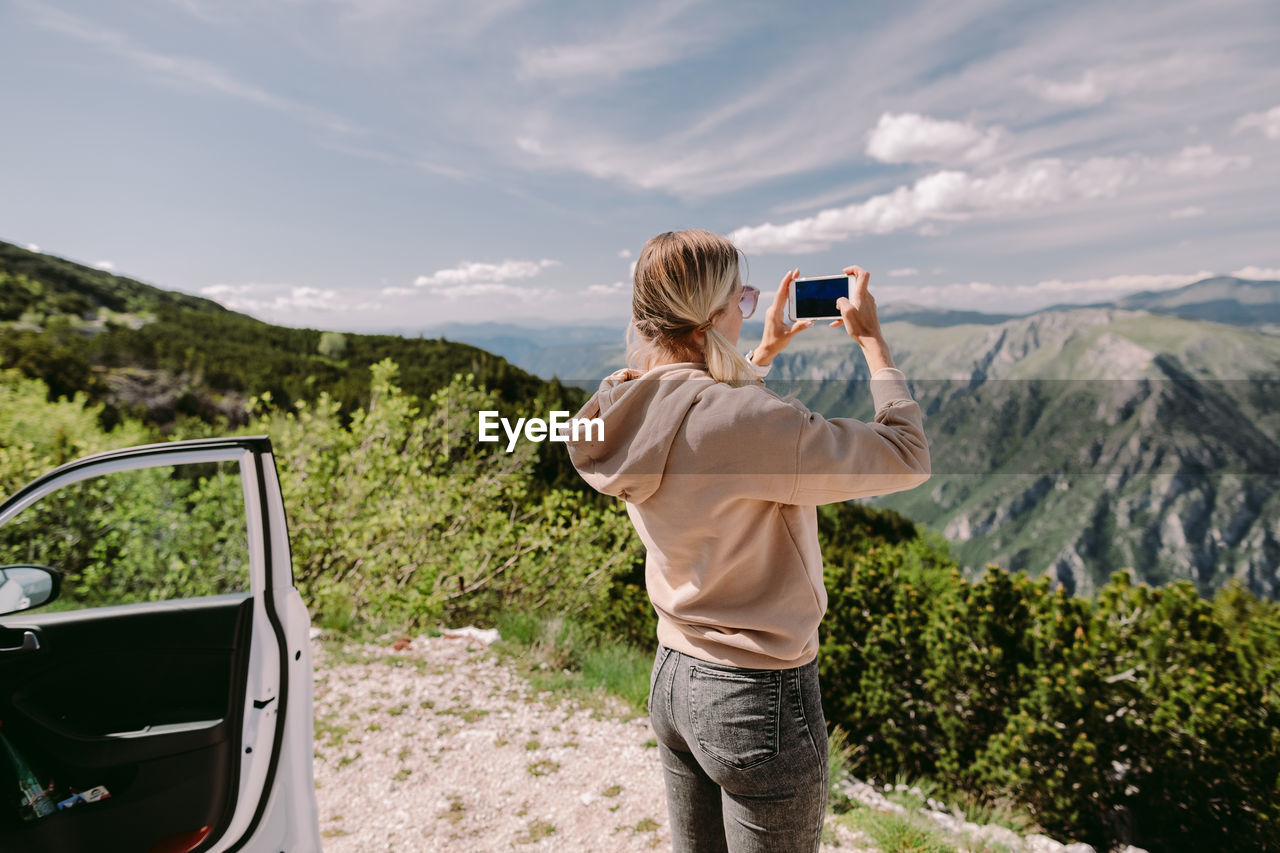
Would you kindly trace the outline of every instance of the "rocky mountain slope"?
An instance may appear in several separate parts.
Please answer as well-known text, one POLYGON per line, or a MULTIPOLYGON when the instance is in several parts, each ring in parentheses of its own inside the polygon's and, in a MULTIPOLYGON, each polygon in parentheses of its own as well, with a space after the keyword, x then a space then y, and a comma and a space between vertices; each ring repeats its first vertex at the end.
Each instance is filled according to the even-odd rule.
MULTIPOLYGON (((989 561, 1038 575, 1049 571, 1071 590, 1088 595, 1118 568, 1132 567, 1141 579, 1155 584, 1186 577, 1207 594, 1235 576, 1260 595, 1280 599, 1280 338, 1269 323, 1280 305, 1280 282, 1254 282, 1220 276, 1170 291, 1134 294, 1097 307, 1060 306, 1023 316, 979 315, 904 304, 883 306, 886 336, 927 413, 936 476, 926 487, 879 501, 946 533, 958 558, 976 573, 989 561)), ((769 384, 829 414, 871 416, 864 363, 840 331, 818 328, 802 336, 777 362, 769 384)), ((589 388, 622 362, 621 330, 578 331, 583 340, 567 343, 507 329, 487 341, 530 371, 589 388)), ((452 335, 476 343, 478 331, 455 326, 452 335)), ((759 337, 759 325, 743 329, 743 348, 759 337)))
MULTIPOLYGON (((964 325, 941 329, 889 322, 885 330, 928 418, 935 476, 926 487, 879 501, 944 532, 961 560, 976 569, 988 561, 1035 574, 1051 571, 1069 590, 1088 595, 1118 568, 1131 567, 1150 584, 1188 577, 1206 594, 1234 575, 1260 595, 1277 597, 1280 580, 1280 338, 1235 326, 1107 308, 1046 312, 993 325, 964 325)), ((822 332, 798 343, 769 381, 831 413, 870 415, 868 398, 857 379, 866 371, 839 334, 822 332)))

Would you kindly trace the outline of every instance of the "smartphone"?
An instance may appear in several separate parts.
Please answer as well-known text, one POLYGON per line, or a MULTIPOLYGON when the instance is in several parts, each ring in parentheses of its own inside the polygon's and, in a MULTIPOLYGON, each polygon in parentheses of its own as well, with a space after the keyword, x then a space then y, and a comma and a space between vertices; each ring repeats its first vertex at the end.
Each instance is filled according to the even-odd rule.
POLYGON ((835 302, 841 297, 850 298, 856 284, 854 276, 840 275, 797 278, 791 285, 788 301, 788 320, 792 322, 803 319, 812 319, 817 320, 842 318, 835 302))

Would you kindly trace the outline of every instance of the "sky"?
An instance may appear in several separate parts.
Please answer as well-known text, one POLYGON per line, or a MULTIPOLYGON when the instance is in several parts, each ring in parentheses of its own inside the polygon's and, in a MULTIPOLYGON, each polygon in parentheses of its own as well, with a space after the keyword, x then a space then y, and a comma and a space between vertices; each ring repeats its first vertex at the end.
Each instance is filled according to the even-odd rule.
POLYGON ((1108 299, 1128 291, 1177 287, 1213 274, 1280 279, 1280 4, 1270 1, 1032 3, 984 0, 884 3, 661 0, 653 3, 403 0, 0 0, 0 238, 172 289, 199 294, 274 323, 342 330, 414 329, 450 322, 494 321, 537 326, 626 323, 632 265, 644 241, 659 232, 697 227, 728 235, 747 253, 749 282, 771 293, 787 269, 820 276, 857 263, 870 270, 876 299, 999 312, 1108 299))

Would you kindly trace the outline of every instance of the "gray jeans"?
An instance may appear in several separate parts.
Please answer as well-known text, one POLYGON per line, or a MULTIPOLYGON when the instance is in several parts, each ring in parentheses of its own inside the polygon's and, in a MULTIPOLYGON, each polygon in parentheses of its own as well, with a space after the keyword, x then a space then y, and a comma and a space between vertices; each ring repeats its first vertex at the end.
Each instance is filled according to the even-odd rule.
POLYGON ((742 853, 818 851, 828 793, 827 736, 821 704, 816 661, 790 670, 755 670, 710 663, 659 645, 651 677, 649 707, 663 765, 673 845, 676 853, 715 851, 742 853))

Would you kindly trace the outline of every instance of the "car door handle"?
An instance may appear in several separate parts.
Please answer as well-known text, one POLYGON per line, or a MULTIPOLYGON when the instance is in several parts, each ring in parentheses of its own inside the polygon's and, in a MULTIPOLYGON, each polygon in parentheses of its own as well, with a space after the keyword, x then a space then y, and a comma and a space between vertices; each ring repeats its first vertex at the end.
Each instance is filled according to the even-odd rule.
POLYGON ((0 648, 0 653, 27 652, 33 652, 39 650, 40 646, 39 640, 34 632, 28 630, 23 632, 22 642, 18 647, 0 648))

